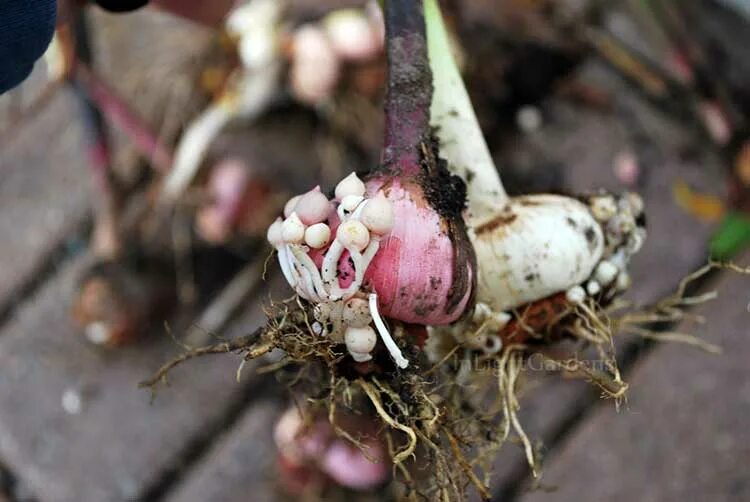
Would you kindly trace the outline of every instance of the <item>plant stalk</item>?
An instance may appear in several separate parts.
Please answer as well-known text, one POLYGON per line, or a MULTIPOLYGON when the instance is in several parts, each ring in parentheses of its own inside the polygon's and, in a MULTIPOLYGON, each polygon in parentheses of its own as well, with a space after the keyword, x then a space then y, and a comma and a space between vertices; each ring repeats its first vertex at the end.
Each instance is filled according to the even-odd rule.
POLYGON ((440 144, 441 155, 448 160, 448 169, 454 174, 461 177, 466 183, 468 200, 467 223, 471 228, 492 217, 507 203, 508 198, 482 132, 460 73, 453 56, 453 50, 437 0, 424 0, 429 60, 433 77, 434 94, 431 106, 431 123, 436 129, 440 144))
POLYGON ((386 36, 386 51, 388 62, 388 76, 385 109, 385 136, 381 162, 384 169, 394 175, 416 176, 420 172, 421 144, 425 141, 429 128, 429 113, 432 96, 432 77, 427 56, 426 32, 422 4, 422 0, 390 0, 386 3, 385 14, 386 36))

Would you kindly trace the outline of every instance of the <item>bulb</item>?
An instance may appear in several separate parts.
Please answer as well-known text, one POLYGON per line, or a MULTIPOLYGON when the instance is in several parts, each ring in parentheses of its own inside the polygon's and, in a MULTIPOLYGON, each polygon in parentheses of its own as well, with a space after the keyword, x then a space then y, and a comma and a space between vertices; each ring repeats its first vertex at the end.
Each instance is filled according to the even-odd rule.
MULTIPOLYGON (((368 194, 381 194, 382 200, 375 197, 368 202, 362 213, 363 221, 374 226, 373 234, 391 227, 383 237, 379 251, 372 261, 364 279, 378 295, 378 306, 384 316, 407 322, 429 325, 449 324, 460 317, 468 304, 473 290, 474 270, 473 252, 463 230, 462 223, 439 214, 428 200, 421 185, 416 181, 385 177, 368 181, 368 194), (384 200, 391 206, 392 218, 379 211, 384 200), (374 203, 373 212, 364 218, 369 206, 374 203)), ((460 218, 460 208, 455 214, 460 218)))
POLYGON ((270 244, 275 247, 279 246, 283 244, 282 229, 282 222, 281 218, 277 218, 270 226, 267 232, 267 239, 270 244))
POLYGON ((479 300, 486 303, 495 311, 503 312, 569 289, 574 285, 583 283, 589 278, 603 255, 605 241, 601 227, 587 206, 574 199, 551 195, 538 195, 513 198, 504 211, 497 214, 490 220, 475 226, 474 245, 482 273, 477 292, 479 300))
POLYGON ((371 327, 367 326, 360 328, 350 326, 345 333, 345 343, 348 350, 355 360, 355 361, 362 362, 372 359, 370 353, 374 348, 377 342, 377 335, 371 327))
POLYGON ((385 197, 382 191, 379 191, 375 198, 370 199, 362 211, 361 220, 368 229, 374 233, 380 235, 384 235, 392 230, 394 223, 394 218, 393 209, 391 205, 385 197))
POLYGON ((324 223, 317 223, 305 229, 304 240, 307 245, 314 249, 318 249, 324 247, 330 241, 331 231, 329 227, 324 223))
POLYGON ((314 105, 330 97, 338 82, 340 75, 340 64, 336 54, 325 34, 321 29, 313 25, 308 24, 301 27, 296 31, 293 37, 293 56, 290 71, 290 84, 292 92, 298 100, 304 103, 314 105))
POLYGON ((303 241, 305 233, 305 227, 304 225, 295 212, 293 212, 290 217, 283 221, 281 228, 282 240, 288 243, 300 243, 303 241))
POLYGON ((336 200, 342 202, 345 197, 350 196, 357 196, 361 197, 365 195, 366 188, 365 185, 355 173, 352 173, 338 183, 335 189, 335 196, 336 200))
POLYGON ((368 301, 358 298, 353 298, 347 302, 344 306, 342 314, 343 321, 349 326, 356 328, 363 328, 367 326, 373 321, 369 311, 368 301))
POLYGON ((377 31, 363 12, 357 9, 341 9, 328 14, 323 21, 324 28, 333 48, 341 58, 352 61, 361 62, 372 59, 378 55, 382 47, 377 31))
POLYGON ((360 251, 364 250, 367 246, 370 240, 370 234, 364 224, 356 220, 350 220, 339 225, 337 232, 337 239, 342 243, 344 247, 352 247, 360 251))
POLYGON ((322 222, 326 220, 332 208, 326 196, 321 192, 319 187, 316 188, 305 194, 299 199, 295 207, 295 211, 304 224, 309 225, 322 222))
POLYGON ((322 473, 340 485, 355 490, 364 490, 373 488, 384 483, 390 475, 390 464, 387 450, 371 418, 341 412, 337 412, 337 426, 342 428, 348 433, 355 436, 366 449, 367 454, 347 440, 337 436, 326 416, 315 416, 307 426, 297 407, 293 405, 278 420, 274 429, 274 439, 277 446, 281 462, 282 486, 298 495, 306 493, 321 480, 316 475, 322 473))
POLYGON ((297 204, 302 196, 300 195, 296 195, 288 200, 284 207, 283 213, 285 218, 290 217, 295 210, 297 204))

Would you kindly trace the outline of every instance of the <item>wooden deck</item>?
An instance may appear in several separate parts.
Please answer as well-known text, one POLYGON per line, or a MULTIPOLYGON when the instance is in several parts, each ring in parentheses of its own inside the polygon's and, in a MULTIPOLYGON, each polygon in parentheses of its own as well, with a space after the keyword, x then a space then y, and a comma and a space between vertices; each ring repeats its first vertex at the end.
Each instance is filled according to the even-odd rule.
MULTIPOLYGON (((150 500, 183 501, 276 501, 271 425, 282 404, 272 385, 246 368, 240 383, 234 381, 238 360, 229 356, 202 359, 177 370, 155 402, 135 385, 180 348, 160 329, 132 348, 104 352, 86 344, 69 322, 70 292, 83 265, 88 213, 86 161, 71 96, 61 89, 39 114, 23 124, 11 140, 0 147, 0 415, 0 501, 83 502, 150 500), (80 413, 72 414, 62 406, 63 396, 80 398, 80 413)), ((625 339, 618 342, 631 390, 629 400, 619 413, 584 383, 553 378, 524 397, 522 418, 529 434, 545 443, 543 490, 529 492, 528 470, 520 448, 509 444, 497 460, 494 492, 501 501, 700 500, 750 500, 750 437, 746 418, 750 413, 750 351, 744 343, 750 323, 750 278, 723 271, 713 275, 703 288, 719 290, 719 300, 697 309, 708 318, 705 327, 685 327, 724 347, 725 353, 716 357, 682 345, 652 345, 625 339)), ((621 190, 612 173, 612 159, 625 148, 638 151, 642 162, 641 190, 647 202, 650 238, 633 266, 635 286, 629 298, 644 305, 672 291, 682 277, 705 262, 711 227, 686 214, 672 201, 672 183, 679 178, 704 191, 721 192, 723 183, 718 159, 700 149, 692 135, 680 125, 669 121, 633 93, 613 74, 591 60, 580 69, 580 77, 610 89, 616 101, 615 112, 606 114, 581 108, 555 96, 543 104, 544 124, 540 131, 518 138, 497 154, 499 164, 541 169, 549 165, 562 165, 567 187, 580 192, 602 186, 621 190)), ((246 333, 260 322, 269 285, 261 285, 221 335, 227 337, 246 333)), ((102 42, 108 59, 131 67, 143 59, 122 50, 129 26, 120 24, 117 32, 102 42)), ((145 35, 136 50, 147 51, 166 21, 149 17, 127 21, 145 35)), ((118 69, 109 64, 105 72, 130 98, 138 95, 140 87, 117 78, 118 69)), ((128 159, 127 146, 119 139, 118 158, 128 159)), ((750 264, 747 253, 739 263, 750 264)))

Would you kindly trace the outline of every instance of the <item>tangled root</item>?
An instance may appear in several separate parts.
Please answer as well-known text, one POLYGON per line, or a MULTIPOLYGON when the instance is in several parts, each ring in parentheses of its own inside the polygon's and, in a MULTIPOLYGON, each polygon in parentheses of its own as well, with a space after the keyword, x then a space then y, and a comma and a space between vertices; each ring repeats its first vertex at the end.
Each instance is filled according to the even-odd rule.
MULTIPOLYGON (((194 357, 220 353, 241 354, 243 363, 260 357, 274 349, 284 350, 284 358, 259 370, 282 376, 293 395, 305 396, 299 407, 305 417, 326 416, 335 432, 359 448, 368 459, 368 445, 337 424, 348 414, 364 414, 376 421, 388 450, 403 499, 464 500, 472 487, 484 500, 489 500, 492 462, 500 448, 514 436, 521 445, 534 477, 539 475, 539 459, 533 443, 526 434, 519 418, 518 387, 530 356, 541 356, 545 368, 588 380, 617 403, 624 399, 629 386, 622 379, 615 360, 614 333, 628 333, 651 339, 686 343, 716 354, 719 348, 690 334, 657 329, 687 320, 702 322, 701 318, 686 309, 715 298, 715 291, 692 296, 689 285, 719 266, 741 273, 750 273, 750 269, 711 263, 685 278, 674 293, 646 309, 630 310, 622 301, 603 308, 593 299, 570 307, 541 333, 534 332, 521 343, 505 339, 499 350, 481 350, 466 344, 476 333, 464 332, 458 338, 452 331, 433 331, 422 351, 405 342, 407 327, 396 325, 397 342, 414 363, 405 368, 396 368, 384 347, 368 363, 356 363, 346 355, 346 348, 315 329, 312 306, 296 297, 268 307, 268 323, 248 336, 189 350, 167 363, 140 386, 155 389, 174 367, 194 357), (603 363, 596 367, 578 358, 577 352, 569 357, 552 356, 549 346, 562 338, 572 339, 595 349, 603 363)), ((520 317, 517 324, 525 330, 531 330, 520 317)))

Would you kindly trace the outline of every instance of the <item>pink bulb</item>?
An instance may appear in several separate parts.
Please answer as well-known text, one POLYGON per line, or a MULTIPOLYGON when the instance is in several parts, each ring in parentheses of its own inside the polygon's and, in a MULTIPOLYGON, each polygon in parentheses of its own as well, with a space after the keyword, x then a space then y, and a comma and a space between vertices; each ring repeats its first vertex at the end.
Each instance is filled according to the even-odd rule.
POLYGON ((354 445, 341 439, 336 439, 330 444, 323 457, 321 464, 321 469, 336 482, 342 486, 359 490, 371 489, 383 483, 389 478, 390 470, 390 462, 381 442, 371 439, 362 441, 366 447, 367 455, 377 462, 372 461, 365 456, 361 450, 354 445))
MULTIPOLYGON (((406 322, 427 325, 448 324, 458 319, 463 313, 471 297, 473 276, 472 261, 457 252, 457 245, 451 240, 447 222, 425 200, 420 187, 413 183, 390 178, 370 180, 367 184, 367 198, 374 197, 381 189, 393 207, 393 229, 381 237, 379 249, 365 273, 364 290, 370 289, 378 295, 379 312, 384 316, 406 322), (462 259, 464 268, 462 277, 454 277, 454 262, 462 259)), ((352 282, 355 274, 348 251, 344 251, 339 261, 337 274, 340 287, 347 288, 352 282)), ((326 249, 312 250, 310 255, 317 266, 321 267, 326 249)), ((334 236, 340 222, 333 212, 328 222, 334 236)))
POLYGON ((393 179, 388 186, 376 179, 367 183, 369 197, 382 188, 388 200, 393 204, 394 227, 381 241, 380 249, 371 263, 365 275, 365 281, 378 295, 378 302, 381 314, 401 321, 429 325, 447 324, 459 318, 464 311, 471 296, 471 286, 473 271, 469 262, 464 263, 465 276, 461 278, 454 277, 454 264, 457 254, 444 220, 426 203, 420 188, 393 179), (469 281, 462 285, 456 284, 459 295, 453 294, 454 281, 469 281))
POLYGON ((218 214, 217 216, 225 220, 227 224, 231 224, 242 208, 242 202, 250 177, 249 169, 245 163, 236 159, 227 159, 220 162, 213 167, 208 184, 209 193, 211 197, 213 206, 218 214))
POLYGON ((293 55, 290 71, 290 86, 295 97, 305 104, 316 104, 331 96, 338 82, 340 74, 340 62, 334 50, 324 32, 318 27, 311 25, 304 25, 295 32, 293 40, 293 55))
POLYGON ((305 225, 312 225, 317 223, 324 222, 332 211, 332 205, 325 195, 321 192, 319 186, 302 196, 295 207, 295 211, 305 225))

